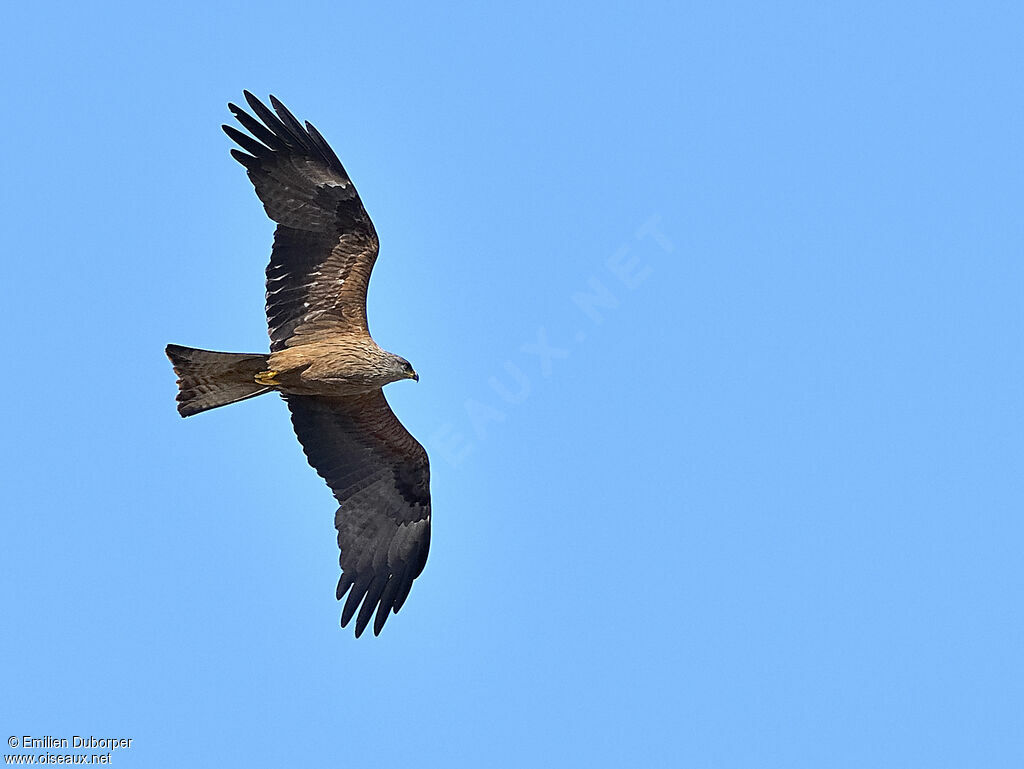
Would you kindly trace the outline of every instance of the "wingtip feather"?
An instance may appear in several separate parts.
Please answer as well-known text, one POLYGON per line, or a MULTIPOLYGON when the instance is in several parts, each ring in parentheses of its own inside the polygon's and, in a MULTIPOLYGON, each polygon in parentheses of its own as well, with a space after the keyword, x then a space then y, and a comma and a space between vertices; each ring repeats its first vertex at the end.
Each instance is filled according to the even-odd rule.
POLYGON ((223 132, 247 152, 254 156, 258 156, 266 152, 267 148, 259 142, 251 137, 243 133, 234 127, 229 125, 222 125, 223 132))
POLYGON ((258 166, 258 159, 237 149, 231 149, 230 154, 240 163, 248 169, 258 166))
POLYGON ((357 636, 364 630, 377 607, 377 605, 386 586, 386 579, 379 576, 373 579, 368 589, 357 618, 356 630, 357 636))

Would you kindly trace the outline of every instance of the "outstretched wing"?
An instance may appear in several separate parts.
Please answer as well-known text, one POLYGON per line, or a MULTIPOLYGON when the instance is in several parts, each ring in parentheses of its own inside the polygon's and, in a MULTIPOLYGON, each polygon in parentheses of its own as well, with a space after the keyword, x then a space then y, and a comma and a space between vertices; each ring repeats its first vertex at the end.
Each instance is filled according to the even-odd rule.
POLYGON ((231 153, 245 168, 269 217, 279 225, 275 231, 273 251, 267 270, 267 313, 272 352, 351 331, 368 333, 366 314, 366 290, 379 245, 377 235, 353 184, 335 153, 310 122, 303 125, 273 96, 269 97, 276 114, 245 90, 245 99, 259 120, 232 103, 227 106, 252 137, 226 124, 223 131, 246 151, 232 149, 231 153))
POLYGON ((359 638, 375 609, 374 633, 378 635, 391 611, 397 613, 405 601, 414 579, 422 572, 429 550, 430 530, 429 464, 425 450, 405 429, 390 408, 381 390, 366 394, 344 398, 286 395, 294 429, 311 465, 324 478, 341 505, 335 516, 342 573, 337 589, 338 601, 349 591, 340 622, 345 628, 362 602, 356 621, 355 634, 359 638))

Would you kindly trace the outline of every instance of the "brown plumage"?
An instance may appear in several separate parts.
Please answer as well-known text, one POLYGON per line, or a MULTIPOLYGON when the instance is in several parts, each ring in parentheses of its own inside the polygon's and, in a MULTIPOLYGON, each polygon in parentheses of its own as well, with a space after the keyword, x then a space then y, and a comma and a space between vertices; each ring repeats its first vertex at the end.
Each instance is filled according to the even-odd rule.
POLYGON ((273 391, 281 393, 290 408, 294 429, 311 465, 324 478, 340 505, 335 516, 342 572, 337 589, 338 600, 348 595, 340 618, 343 627, 356 616, 355 635, 359 637, 375 612, 374 633, 378 635, 389 614, 402 608, 414 580, 423 570, 430 542, 429 466, 426 452, 392 413, 381 388, 392 381, 418 377, 407 360, 379 348, 368 333, 365 292, 378 251, 378 237, 353 185, 337 156, 311 123, 302 124, 272 95, 273 112, 246 90, 245 97, 256 118, 231 103, 228 108, 251 136, 227 125, 222 128, 243 149, 230 152, 244 166, 269 217, 278 223, 266 276, 270 354, 221 353, 168 344, 166 351, 179 378, 178 411, 183 417, 273 391))

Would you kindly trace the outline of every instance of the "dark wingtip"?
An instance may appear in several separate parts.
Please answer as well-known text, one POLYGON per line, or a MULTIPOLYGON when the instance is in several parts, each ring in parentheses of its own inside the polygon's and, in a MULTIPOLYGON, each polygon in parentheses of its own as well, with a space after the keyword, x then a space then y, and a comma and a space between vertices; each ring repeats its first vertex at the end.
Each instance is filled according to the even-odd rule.
MULTIPOLYGON (((391 612, 390 607, 394 590, 390 588, 389 583, 389 589, 385 591, 385 595, 381 596, 374 619, 374 635, 378 637, 387 619, 391 612)), ((394 583, 393 577, 390 583, 394 583)))
POLYGON ((262 109, 266 109, 265 105, 253 94, 247 90, 242 90, 246 101, 253 110, 258 112, 262 109))
POLYGON ((257 157, 265 153, 267 148, 251 137, 247 135, 230 125, 222 125, 222 128, 229 138, 231 139, 252 156, 257 157))
POLYGON ((343 571, 343 572, 339 579, 336 591, 337 600, 341 600, 354 582, 354 577, 353 570, 343 571))
POLYGON ((374 612, 377 607, 387 583, 385 578, 377 575, 371 583, 364 599, 357 618, 357 633, 361 633, 365 628, 373 616, 374 612))
POLYGON ((353 585, 352 590, 348 595, 341 616, 341 626, 345 627, 355 614, 358 607, 364 596, 369 583, 369 579, 360 579, 359 584, 353 585))
POLYGON ((259 164, 256 158, 237 149, 231 149, 230 154, 240 163, 248 169, 259 164))

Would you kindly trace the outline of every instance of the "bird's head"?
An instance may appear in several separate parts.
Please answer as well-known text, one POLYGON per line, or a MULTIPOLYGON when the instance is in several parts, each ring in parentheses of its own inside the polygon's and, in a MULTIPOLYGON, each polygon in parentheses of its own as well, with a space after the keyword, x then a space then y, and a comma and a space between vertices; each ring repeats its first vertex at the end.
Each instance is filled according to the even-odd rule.
POLYGON ((392 381, 397 381, 401 379, 411 379, 418 382, 420 378, 409 362, 400 356, 389 353, 388 364, 389 374, 393 377, 392 381))

